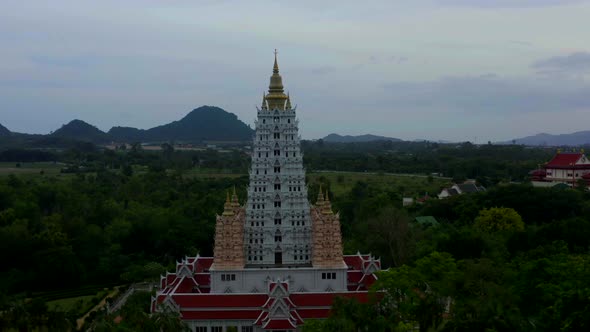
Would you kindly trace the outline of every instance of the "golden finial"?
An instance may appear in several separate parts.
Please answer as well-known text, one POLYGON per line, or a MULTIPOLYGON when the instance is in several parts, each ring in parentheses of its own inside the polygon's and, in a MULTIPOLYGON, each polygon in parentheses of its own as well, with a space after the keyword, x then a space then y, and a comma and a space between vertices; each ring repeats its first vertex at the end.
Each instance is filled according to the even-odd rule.
POLYGON ((233 187, 232 202, 232 207, 239 207, 239 202, 238 197, 237 195, 235 186, 233 187))
POLYGON ((277 58, 277 55, 278 53, 276 48, 274 51, 274 60, 273 73, 277 73, 278 75, 279 71, 279 70, 277 58))
POLYGON ((273 73, 270 78, 270 81, 268 93, 265 97, 269 110, 284 110, 285 104, 286 99, 287 101, 287 95, 284 94, 284 89, 282 81, 282 77, 280 76, 279 71, 277 56, 277 52, 275 48, 275 59, 273 69, 273 73))
POLYGON ((224 216, 230 216, 234 215, 233 211, 232 210, 232 204, 230 201, 230 196, 229 191, 226 191, 226 201, 224 205, 224 210, 222 214, 224 216))
POLYGON ((585 151, 582 147, 580 150, 580 154, 581 152, 583 154, 585 151))
POLYGON ((320 183, 318 194, 316 205, 320 206, 323 205, 324 200, 324 196, 322 190, 322 186, 320 183))
POLYGON ((558 148, 557 150, 557 154, 560 154, 561 152, 561 148, 558 148))

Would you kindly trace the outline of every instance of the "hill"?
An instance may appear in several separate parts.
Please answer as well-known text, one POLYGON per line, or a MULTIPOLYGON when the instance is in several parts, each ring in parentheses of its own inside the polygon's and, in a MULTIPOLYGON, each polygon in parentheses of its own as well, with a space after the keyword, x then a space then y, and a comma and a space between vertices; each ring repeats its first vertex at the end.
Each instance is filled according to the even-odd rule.
POLYGON ((6 136, 10 136, 11 134, 10 130, 9 130, 1 124, 0 125, 0 137, 6 136))
POLYGON ((102 143, 107 142, 112 140, 110 136, 104 132, 93 126, 81 120, 76 119, 64 125, 60 128, 48 136, 54 137, 63 138, 80 141, 84 141, 96 143, 102 143))
POLYGON ((347 135, 341 135, 333 133, 323 138, 323 141, 327 142, 342 143, 362 142, 381 141, 393 141, 397 142, 402 141, 401 139, 382 136, 373 135, 369 134, 355 136, 347 135))
MULTIPOLYGON (((554 135, 545 133, 541 133, 536 135, 515 139, 514 142, 518 144, 536 146, 574 146, 585 145, 590 144, 590 131, 581 131, 568 134, 562 134, 554 135)), ((508 144, 513 142, 504 142, 508 144)))
POLYGON ((227 112, 219 107, 209 106, 202 106, 193 110, 180 120, 145 130, 128 127, 113 127, 108 133, 114 138, 119 141, 131 142, 132 141, 152 142, 161 141, 180 141, 191 142, 214 141, 250 141, 254 132, 250 127, 243 122, 239 120, 235 114, 227 112))

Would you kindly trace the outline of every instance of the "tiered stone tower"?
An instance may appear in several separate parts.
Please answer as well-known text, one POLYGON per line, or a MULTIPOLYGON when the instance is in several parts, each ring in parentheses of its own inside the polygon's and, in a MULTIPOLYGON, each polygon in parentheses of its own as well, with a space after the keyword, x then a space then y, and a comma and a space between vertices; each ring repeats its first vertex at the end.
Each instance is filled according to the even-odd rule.
POLYGON ((230 202, 229 194, 222 215, 217 216, 211 288, 212 292, 252 291, 267 288, 264 280, 289 277, 294 288, 309 290, 346 289, 346 266, 343 260, 339 215, 333 213, 329 201, 320 189, 317 205, 313 206, 309 203, 296 116, 296 107, 292 107, 290 96, 285 94, 275 51, 274 65, 268 92, 263 94, 261 107, 257 109, 256 132, 254 140, 246 203, 240 207, 235 191, 230 202))
POLYGON ((151 312, 174 310, 195 331, 211 332, 230 330, 255 332, 298 331, 306 319, 328 318, 334 297, 352 298, 365 303, 368 298, 368 288, 377 280, 374 272, 380 270, 380 262, 369 255, 343 255, 339 216, 332 211, 328 193, 324 193, 320 188, 315 206, 308 202, 296 116, 289 97, 284 91, 275 52, 275 60, 268 93, 263 94, 262 105, 258 108, 247 201, 241 206, 234 187, 232 198, 228 193, 222 214, 216 217, 214 257, 187 257, 176 264, 176 272, 161 276, 160 289, 152 300, 151 312))
POLYGON ((262 105, 258 110, 250 173, 250 182, 246 207, 245 240, 245 253, 247 266, 290 266, 311 264, 311 233, 310 208, 307 198, 307 191, 300 147, 300 138, 298 134, 298 122, 289 96, 285 94, 275 52, 275 59, 268 94, 263 95, 262 105))
POLYGON ((245 212, 243 208, 239 206, 238 198, 234 189, 231 201, 228 192, 226 201, 222 215, 216 217, 215 242, 215 248, 214 259, 216 268, 223 269, 240 269, 244 267, 245 261, 244 262, 243 247, 244 231, 243 224, 245 212))

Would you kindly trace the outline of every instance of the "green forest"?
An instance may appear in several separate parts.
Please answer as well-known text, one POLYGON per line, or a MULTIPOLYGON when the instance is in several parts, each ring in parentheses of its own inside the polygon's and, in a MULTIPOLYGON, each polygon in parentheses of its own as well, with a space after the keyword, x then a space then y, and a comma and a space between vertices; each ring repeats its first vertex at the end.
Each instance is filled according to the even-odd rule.
MULTIPOLYGON (((310 201, 317 196, 319 185, 328 190, 334 209, 340 213, 345 253, 369 252, 380 258, 385 269, 374 286, 370 304, 337 301, 331 319, 305 323, 305 331, 435 331, 586 331, 590 324, 590 193, 584 189, 534 188, 527 182, 527 172, 550 159, 554 151, 513 146, 384 142, 344 145, 319 142, 303 143, 310 201), (403 209, 401 197, 434 194, 444 186, 466 178, 476 178, 488 191, 440 200, 434 199, 403 209), (433 216, 438 222, 432 225, 415 222, 416 216, 433 216), (416 176, 395 176, 390 173, 408 173, 416 176)), ((0 152, 0 330, 34 330, 35 326, 55 330, 72 329, 82 312, 76 304, 70 310, 52 303, 58 299, 87 296, 90 304, 117 286, 156 279, 167 270, 173 270, 175 261, 187 255, 212 255, 215 214, 222 212, 226 193, 235 186, 242 203, 245 198, 249 157, 245 149, 181 151, 166 143, 157 151, 145 151, 140 145, 106 151, 86 142, 64 151, 6 150, 0 152)), ((125 330, 156 330, 179 323, 175 317, 147 317, 148 295, 138 295, 122 313, 125 330)), ((112 317, 95 313, 87 322, 97 330, 113 330, 112 317)))

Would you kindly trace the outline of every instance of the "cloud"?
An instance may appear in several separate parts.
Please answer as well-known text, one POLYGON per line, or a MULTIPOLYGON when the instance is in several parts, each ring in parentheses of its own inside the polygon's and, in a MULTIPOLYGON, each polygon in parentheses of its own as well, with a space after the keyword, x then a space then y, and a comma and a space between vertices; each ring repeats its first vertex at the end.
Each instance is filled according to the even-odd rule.
POLYGON ((311 69, 311 73, 317 75, 324 75, 335 72, 336 70, 337 69, 333 66, 327 65, 323 66, 322 66, 311 69))
POLYGON ((538 7, 559 6, 583 3, 588 3, 588 0, 436 0, 435 3, 444 6, 472 7, 481 8, 531 8, 538 7))
POLYGON ((515 78, 489 74, 477 76, 465 76, 447 77, 436 80, 424 82, 395 82, 387 84, 383 87, 388 93, 388 103, 397 107, 403 107, 427 110, 438 110, 447 112, 462 113, 477 116, 490 113, 507 115, 517 113, 554 112, 559 112, 563 110, 590 109, 590 83, 582 80, 575 80, 564 78, 549 77, 531 78, 521 77, 515 78))
POLYGON ((532 64, 532 68, 537 69, 540 74, 552 73, 571 74, 575 76, 581 76, 590 73, 590 53, 586 52, 578 52, 563 56, 557 56, 537 61, 532 64))

